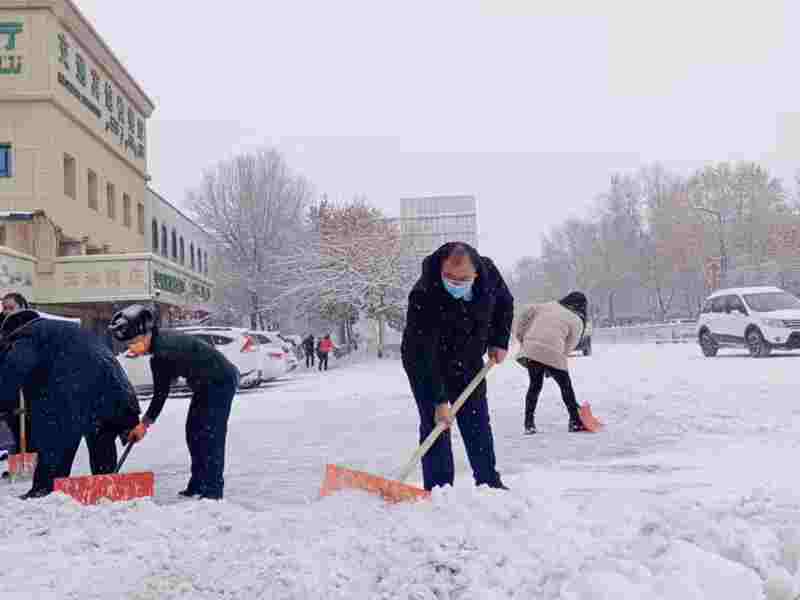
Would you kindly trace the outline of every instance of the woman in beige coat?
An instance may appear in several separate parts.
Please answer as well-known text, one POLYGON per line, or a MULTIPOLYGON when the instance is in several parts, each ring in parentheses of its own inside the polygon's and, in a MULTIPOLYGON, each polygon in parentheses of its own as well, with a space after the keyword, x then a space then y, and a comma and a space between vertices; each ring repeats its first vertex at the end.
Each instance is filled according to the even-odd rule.
POLYGON ((535 412, 539 396, 542 391, 545 375, 552 377, 560 387, 562 398, 569 414, 569 432, 587 431, 579 416, 579 407, 576 400, 567 365, 567 356, 576 348, 583 334, 586 322, 587 300, 582 292, 573 292, 560 301, 530 306, 520 315, 515 330, 515 336, 521 344, 521 350, 517 361, 528 370, 530 381, 525 408, 525 434, 536 434, 535 412))

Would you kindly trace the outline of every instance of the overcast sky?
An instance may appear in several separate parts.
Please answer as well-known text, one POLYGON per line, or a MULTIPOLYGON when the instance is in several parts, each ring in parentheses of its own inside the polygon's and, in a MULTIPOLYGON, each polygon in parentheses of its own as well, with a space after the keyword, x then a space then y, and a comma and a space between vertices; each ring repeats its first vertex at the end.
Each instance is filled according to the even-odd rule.
POLYGON ((390 214, 397 214, 400 196, 468 192, 479 197, 480 250, 508 267, 522 255, 538 254, 540 235, 571 215, 584 215, 615 170, 632 170, 656 160, 685 173, 708 161, 758 159, 788 180, 800 164, 800 87, 798 76, 800 2, 772 0, 733 2, 729 0, 567 0, 405 1, 395 2, 227 0, 224 4, 183 0, 137 0, 135 4, 104 0, 74 0, 158 106, 149 126, 149 166, 155 188, 179 206, 207 167, 242 150, 272 144, 284 151, 291 166, 311 179, 317 190, 340 200, 362 193, 390 214))

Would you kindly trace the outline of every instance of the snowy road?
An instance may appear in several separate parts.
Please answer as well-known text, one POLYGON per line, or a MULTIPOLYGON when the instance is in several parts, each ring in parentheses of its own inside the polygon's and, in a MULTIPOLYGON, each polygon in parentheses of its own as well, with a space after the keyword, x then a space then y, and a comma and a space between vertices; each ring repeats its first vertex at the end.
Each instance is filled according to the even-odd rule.
MULTIPOLYGON (((567 434, 567 418, 555 385, 548 380, 536 418, 541 435, 522 436, 522 408, 528 379, 520 367, 508 363, 490 376, 490 398, 498 464, 511 493, 473 489, 459 445, 457 488, 436 494, 433 503, 392 508, 360 494, 344 494, 320 502, 315 499, 325 462, 336 462, 392 476, 416 444, 417 415, 398 362, 371 362, 338 368, 323 376, 311 372, 238 397, 230 425, 225 503, 178 502, 174 495, 187 482, 188 458, 182 433, 188 399, 172 398, 145 442, 133 452, 126 470, 151 469, 157 473, 156 501, 80 509, 61 497, 26 503, 14 499, 23 487, 0 488, 0 599, 297 598, 402 598, 406 599, 563 598, 570 600, 645 598, 795 599, 800 593, 800 491, 796 466, 800 443, 800 355, 752 360, 740 354, 705 360, 694 346, 599 346, 594 357, 572 361, 576 391, 609 426, 599 435, 567 434)), ((87 471, 87 459, 82 451, 75 472, 87 471)))

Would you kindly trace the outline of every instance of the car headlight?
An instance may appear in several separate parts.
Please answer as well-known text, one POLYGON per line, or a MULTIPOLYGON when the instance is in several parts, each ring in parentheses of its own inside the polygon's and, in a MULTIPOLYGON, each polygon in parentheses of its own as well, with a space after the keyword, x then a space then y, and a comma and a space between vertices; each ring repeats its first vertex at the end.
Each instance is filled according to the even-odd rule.
POLYGON ((763 319, 762 322, 766 327, 772 328, 785 329, 786 327, 783 321, 778 319, 763 319))

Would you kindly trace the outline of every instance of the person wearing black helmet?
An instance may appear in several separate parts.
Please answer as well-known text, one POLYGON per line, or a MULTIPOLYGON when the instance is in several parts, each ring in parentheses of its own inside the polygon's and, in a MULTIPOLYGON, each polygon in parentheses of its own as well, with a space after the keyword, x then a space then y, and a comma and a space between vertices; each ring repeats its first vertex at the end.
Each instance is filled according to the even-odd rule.
POLYGON ((30 407, 38 457, 32 488, 23 498, 41 497, 53 491, 54 479, 69 476, 74 458, 82 438, 86 436, 93 474, 110 473, 116 465, 115 437, 139 424, 139 407, 134 390, 121 367, 105 344, 95 335, 70 322, 42 318, 35 311, 21 310, 6 316, 0 332, 0 413, 15 409, 19 390, 23 387, 30 407))
POLYGON ((186 489, 179 493, 183 496, 217 500, 223 497, 224 480, 225 446, 228 423, 232 402, 238 386, 240 372, 219 351, 198 338, 174 331, 163 331, 158 327, 153 311, 141 305, 133 305, 114 315, 109 328, 113 336, 119 341, 127 344, 130 352, 140 356, 149 354, 154 387, 153 397, 140 425, 130 433, 130 439, 138 441, 144 438, 149 428, 156 422, 170 392, 171 383, 179 377, 183 377, 193 392, 186 423, 186 440, 191 459, 191 476, 186 489))

